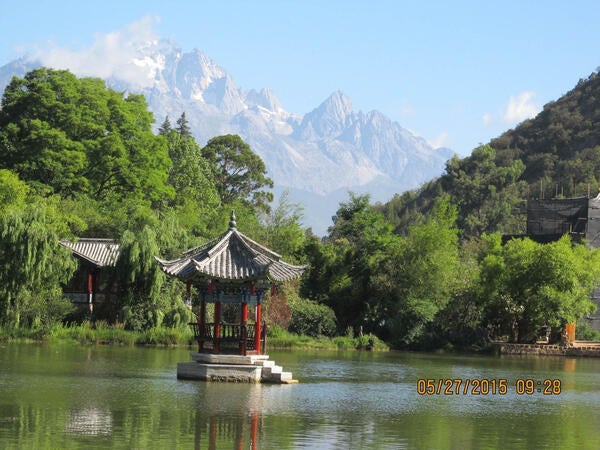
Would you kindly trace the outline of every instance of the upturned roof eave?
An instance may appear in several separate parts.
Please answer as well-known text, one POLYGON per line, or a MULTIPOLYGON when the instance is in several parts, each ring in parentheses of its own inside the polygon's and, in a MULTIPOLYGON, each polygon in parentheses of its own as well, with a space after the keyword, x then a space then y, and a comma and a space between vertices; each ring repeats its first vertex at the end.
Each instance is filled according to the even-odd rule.
POLYGON ((99 268, 106 267, 111 267, 115 265, 119 255, 119 250, 118 243, 111 239, 92 238, 94 239, 87 238, 83 238, 75 242, 64 240, 59 241, 59 245, 70 250, 73 255, 99 268), (94 258, 87 254, 77 249, 77 244, 81 242, 85 242, 90 240, 90 243, 114 246, 114 249, 108 249, 106 256, 102 260, 94 258))

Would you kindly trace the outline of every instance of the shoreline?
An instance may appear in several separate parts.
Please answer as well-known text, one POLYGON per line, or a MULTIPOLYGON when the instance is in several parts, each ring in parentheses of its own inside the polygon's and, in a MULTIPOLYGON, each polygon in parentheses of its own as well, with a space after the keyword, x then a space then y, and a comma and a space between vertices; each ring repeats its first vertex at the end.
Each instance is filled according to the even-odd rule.
POLYGON ((575 341, 567 345, 545 344, 518 344, 495 342, 492 344, 497 350, 500 355, 520 355, 524 356, 528 355, 541 356, 557 356, 580 357, 600 357, 600 342, 594 341, 575 341))

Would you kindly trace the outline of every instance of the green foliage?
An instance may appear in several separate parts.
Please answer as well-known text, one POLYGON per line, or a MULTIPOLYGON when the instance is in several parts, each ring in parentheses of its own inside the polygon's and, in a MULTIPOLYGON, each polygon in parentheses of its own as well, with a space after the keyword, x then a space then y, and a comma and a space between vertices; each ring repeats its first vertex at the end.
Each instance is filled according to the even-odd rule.
POLYGON ((0 159, 2 167, 12 170, 42 193, 56 193, 63 197, 72 197, 83 193, 96 199, 116 202, 132 197, 139 201, 154 202, 173 195, 172 190, 165 184, 169 162, 164 141, 154 136, 151 130, 153 120, 143 96, 131 94, 124 99, 123 94, 106 88, 103 80, 88 78, 79 79, 67 71, 41 68, 31 71, 23 78, 14 78, 4 92, 0 114, 0 159))
POLYGON ((492 239, 481 261, 481 296, 487 300, 484 306, 484 321, 495 329, 497 334, 509 334, 514 342, 531 342, 537 338, 542 326, 549 326, 556 330, 562 330, 565 324, 574 322, 596 309, 589 297, 594 287, 600 280, 599 251, 588 249, 582 245, 573 245, 567 236, 558 241, 546 244, 539 244, 527 239, 513 239, 503 246, 499 246, 499 238, 492 239))
POLYGON ((220 199, 215 184, 212 169, 209 163, 202 155, 201 148, 191 136, 186 137, 174 130, 164 134, 167 141, 168 152, 172 165, 169 171, 168 184, 173 187, 175 195, 161 210, 171 209, 179 217, 180 223, 188 229, 192 229, 195 234, 204 234, 206 221, 216 218, 216 212, 220 205, 220 199), (200 221, 200 216, 206 220, 200 221))
POLYGON ((155 260, 155 256, 159 254, 159 248, 157 243, 156 234, 149 226, 144 226, 140 232, 136 233, 128 230, 124 233, 120 243, 120 252, 116 267, 116 273, 118 274, 123 308, 123 318, 127 328, 139 331, 161 325, 164 313, 161 307, 161 289, 164 282, 164 276, 155 260))
POLYGON ((46 201, 38 201, 18 210, 14 209, 0 215, 0 322, 16 327, 22 326, 49 327, 64 314, 68 313, 69 305, 61 303, 62 291, 62 284, 66 283, 75 269, 75 263, 66 249, 59 245, 60 238, 65 235, 66 228, 56 207, 56 203, 50 199, 46 201))
POLYGON ((583 320, 576 324, 576 340, 600 341, 600 331, 591 328, 588 322, 583 320))
POLYGON ((392 340, 401 345, 411 344, 419 340, 440 311, 445 308, 455 287, 458 265, 458 231, 455 225, 456 211, 447 198, 442 197, 436 204, 430 217, 422 224, 411 227, 407 236, 394 247, 391 254, 385 261, 374 285, 380 292, 381 301, 386 305, 385 323, 384 327, 392 340))
POLYGON ((332 309, 324 305, 308 300, 299 300, 290 304, 291 312, 291 316, 289 322, 288 330, 294 333, 311 336, 333 336, 337 328, 335 314, 332 309))
POLYGON ((479 146, 466 158, 453 157, 447 164, 445 175, 426 184, 416 191, 398 195, 380 208, 399 232, 406 232, 410 223, 419 223, 424 215, 428 215, 436 198, 445 193, 450 195, 453 203, 458 205, 457 224, 464 239, 478 238, 482 233, 500 232, 510 234, 525 233, 525 203, 527 198, 578 197, 595 193, 600 183, 600 131, 596 125, 600 119, 600 109, 597 105, 600 94, 600 75, 594 72, 587 80, 580 80, 576 87, 555 102, 548 103, 537 117, 525 121, 515 128, 506 132, 486 145, 479 146))
POLYGON ((190 127, 185 115, 185 112, 183 112, 177 121, 177 125, 176 130, 180 137, 185 139, 187 138, 191 138, 192 136, 190 127))
POLYGON ((248 202, 259 210, 268 211, 269 207, 268 203, 272 201, 273 194, 262 189, 274 187, 272 180, 266 176, 267 171, 264 163, 261 158, 250 149, 249 145, 236 135, 226 135, 212 138, 202 150, 202 154, 214 168, 214 176, 217 190, 223 203, 229 204, 236 200, 244 200, 248 202))
POLYGON ((15 209, 20 208, 24 205, 26 197, 30 189, 26 183, 20 180, 17 174, 5 169, 0 169, 0 214, 5 213, 8 209, 15 208, 15 209))
POLYGON ((277 206, 267 213, 263 213, 261 217, 262 226, 255 235, 257 239, 273 250, 281 254, 286 261, 293 263, 298 262, 298 257, 305 243, 306 238, 305 233, 300 223, 302 216, 302 209, 300 205, 289 202, 289 194, 286 190, 279 199, 277 206))

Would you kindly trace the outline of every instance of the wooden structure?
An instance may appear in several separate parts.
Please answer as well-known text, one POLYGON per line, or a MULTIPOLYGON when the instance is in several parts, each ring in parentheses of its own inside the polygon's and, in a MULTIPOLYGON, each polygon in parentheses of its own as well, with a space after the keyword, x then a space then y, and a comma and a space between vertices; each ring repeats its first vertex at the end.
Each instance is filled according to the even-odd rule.
POLYGON ((103 301, 106 294, 112 289, 108 282, 107 269, 112 268, 115 264, 119 254, 119 244, 115 241, 109 239, 89 238, 79 238, 76 242, 60 241, 60 245, 69 249, 78 261, 78 268, 72 279, 65 288, 63 294, 75 304, 86 305, 91 314, 94 310, 94 304, 103 301))
POLYGON ((262 318, 262 304, 265 294, 269 289, 274 293, 277 284, 301 276, 305 266, 295 266, 282 261, 281 256, 249 238, 237 230, 235 214, 232 212, 228 231, 201 245, 186 251, 182 257, 175 260, 167 261, 156 258, 163 272, 186 282, 188 294, 193 286, 197 296, 193 303, 196 308, 197 321, 191 324, 198 347, 198 353, 250 355, 264 354, 266 339, 266 328, 262 318), (224 305, 233 305, 237 310, 237 320, 228 323, 223 321, 223 309, 224 305), (210 322, 207 317, 207 308, 208 304, 213 304, 213 318, 210 322), (248 314, 251 306, 254 311, 253 318, 248 314))

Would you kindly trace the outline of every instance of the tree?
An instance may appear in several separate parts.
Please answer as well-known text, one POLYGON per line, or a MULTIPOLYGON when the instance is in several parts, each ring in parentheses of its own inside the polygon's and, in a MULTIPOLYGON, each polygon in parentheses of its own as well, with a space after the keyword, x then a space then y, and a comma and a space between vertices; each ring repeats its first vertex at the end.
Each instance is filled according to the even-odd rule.
POLYGON ((172 130, 172 128, 168 115, 167 115, 158 130, 159 135, 168 135, 172 130))
POLYGON ((289 191, 284 191, 280 197, 277 206, 268 213, 263 214, 262 221, 264 226, 258 236, 267 246, 283 255, 286 260, 291 261, 296 259, 304 244, 305 240, 305 234, 300 223, 302 216, 302 209, 300 205, 289 202, 289 191))
POLYGON ((315 239, 309 239, 304 251, 308 258, 309 265, 301 287, 301 295, 324 303, 334 310, 341 330, 351 327, 358 331, 362 327, 368 332, 381 330, 381 323, 386 316, 385 296, 380 295, 380 278, 383 262, 390 257, 390 250, 396 246, 399 238, 392 233, 392 226, 384 220, 382 214, 376 211, 369 203, 369 195, 350 195, 349 201, 341 203, 324 244, 315 239))
POLYGON ((177 123, 177 125, 176 129, 179 134, 182 138, 188 138, 192 137, 191 130, 188 122, 185 115, 185 112, 182 112, 181 116, 179 118, 176 123, 177 123))
POLYGON ((482 233, 499 232, 514 233, 518 231, 519 217, 518 206, 522 205, 526 190, 525 182, 517 182, 525 169, 524 163, 519 160, 514 161, 507 165, 496 164, 496 150, 487 144, 474 149, 471 156, 462 160, 455 156, 446 163, 446 172, 441 179, 441 183, 444 189, 458 206, 458 225, 464 237, 479 237, 482 233))
POLYGON ((19 208, 23 206, 27 195, 30 189, 26 183, 20 180, 17 174, 5 169, 0 169, 0 215, 12 208, 19 208))
POLYGON ((165 142, 152 133, 151 126, 153 119, 143 96, 131 94, 127 96, 107 88, 102 80, 93 78, 77 78, 68 71, 40 68, 27 73, 23 79, 14 77, 4 92, 0 114, 0 167, 11 170, 43 195, 57 194, 64 198, 73 198, 83 195, 95 200, 117 202, 130 197, 147 204, 172 196, 172 190, 165 184, 170 163, 165 142))
POLYGON ((127 328, 140 331, 161 325, 164 315, 164 308, 161 304, 161 289, 165 280, 164 276, 155 260, 155 256, 159 254, 159 249, 155 232, 146 224, 137 234, 129 230, 124 233, 121 240, 119 256, 116 266, 116 271, 120 288, 123 317, 127 328))
POLYGON ((509 334, 513 342, 532 342, 538 337, 543 326, 548 326, 559 332, 563 329, 565 324, 571 323, 592 312, 595 308, 589 297, 593 289, 600 281, 599 250, 591 250, 579 244, 573 245, 567 235, 558 241, 546 244, 540 244, 528 239, 513 239, 501 247, 499 236, 488 237, 488 248, 482 256, 481 267, 481 290, 484 301, 486 323, 495 329, 496 334, 509 334))
POLYGON ((273 181, 266 176, 267 171, 264 163, 260 157, 252 152, 248 144, 236 135, 227 135, 212 138, 202 150, 202 154, 213 166, 215 183, 222 202, 226 204, 232 203, 236 199, 245 201, 254 206, 260 211, 269 211, 269 204, 273 198, 273 194, 262 189, 273 187, 273 181))
POLYGON ((20 209, 13 208, 0 216, 0 322, 11 327, 34 327, 48 330, 51 325, 62 318, 70 309, 70 303, 62 300, 62 286, 69 280, 75 269, 76 265, 68 250, 59 245, 59 240, 68 232, 57 208, 55 198, 33 202, 20 209))
POLYGON ((408 235, 391 248, 389 254, 382 262, 379 272, 379 281, 373 284, 379 287, 379 293, 385 305, 384 326, 390 339, 400 345, 408 345, 419 341, 432 323, 439 312, 443 310, 451 297, 459 265, 458 260, 458 230, 455 225, 456 217, 456 209, 450 202, 449 197, 445 196, 438 199, 431 214, 424 223, 410 228, 408 235))

